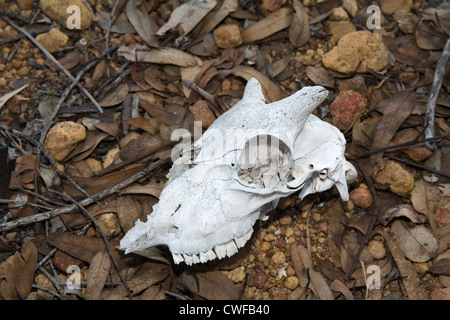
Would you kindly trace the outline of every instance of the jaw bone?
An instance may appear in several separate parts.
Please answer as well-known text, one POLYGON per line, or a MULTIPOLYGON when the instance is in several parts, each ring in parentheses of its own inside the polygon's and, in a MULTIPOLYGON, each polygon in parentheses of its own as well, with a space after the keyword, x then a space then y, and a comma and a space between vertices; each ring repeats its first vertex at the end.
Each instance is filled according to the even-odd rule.
POLYGON ((184 262, 189 265, 232 256, 251 238, 254 223, 259 219, 267 219, 266 214, 276 207, 279 199, 301 190, 301 198, 310 193, 324 191, 336 185, 344 200, 348 199, 346 175, 352 177, 355 173, 353 166, 344 159, 345 140, 341 132, 332 126, 310 114, 326 97, 328 92, 321 87, 306 87, 287 98, 271 104, 266 104, 259 82, 252 78, 248 83, 242 100, 216 120, 199 140, 186 149, 174 163, 168 175, 169 182, 145 223, 138 221, 119 243, 126 253, 134 252, 144 254, 146 248, 165 244, 171 252, 175 263, 184 262))

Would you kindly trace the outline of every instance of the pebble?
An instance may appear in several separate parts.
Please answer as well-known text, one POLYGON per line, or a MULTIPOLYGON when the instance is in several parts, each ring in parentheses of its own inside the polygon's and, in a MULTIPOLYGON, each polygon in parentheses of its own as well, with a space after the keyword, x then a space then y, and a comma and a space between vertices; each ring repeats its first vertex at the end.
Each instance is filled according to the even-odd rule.
POLYGON ((280 224, 283 225, 290 225, 292 222, 292 218, 289 214, 285 213, 287 214, 283 214, 279 219, 280 224))
POLYGON ((378 72, 382 71, 388 64, 388 52, 382 40, 381 34, 368 32, 369 31, 357 31, 346 34, 339 40, 338 45, 326 54, 324 55, 322 60, 324 67, 345 74, 350 74, 355 72, 362 73, 368 72, 368 69, 378 72))
POLYGON ((189 107, 189 109, 193 116, 195 121, 201 121, 202 125, 203 128, 207 128, 214 122, 216 118, 214 114, 209 107, 206 101, 204 100, 198 100, 195 104, 189 107))
POLYGON ((363 183, 358 187, 356 188, 350 192, 350 198, 355 205, 362 208, 366 208, 370 207, 373 201, 373 198, 371 193, 367 186, 363 183))
POLYGON ((377 183, 383 185, 387 185, 392 192, 400 196, 404 197, 408 197, 414 188, 415 184, 413 176, 398 163, 391 160, 387 160, 385 166, 382 170, 378 172, 375 178, 377 183))
POLYGON ((237 267, 237 268, 230 271, 229 272, 227 276, 227 277, 235 283, 241 282, 245 277, 246 275, 244 271, 241 267, 237 267))
POLYGON ((349 19, 349 17, 346 11, 345 11, 343 7, 336 7, 338 8, 334 8, 330 17, 330 20, 335 21, 348 21, 349 19))
POLYGON ((275 253, 272 257, 272 261, 277 264, 282 264, 286 262, 286 257, 284 253, 280 251, 276 252, 275 253))
POLYGON ((346 131, 352 127, 354 123, 358 121, 363 114, 367 106, 367 99, 360 94, 352 90, 348 90, 339 93, 339 94, 336 98, 331 104, 329 108, 332 116, 333 122, 341 131, 346 131))
POLYGON ((299 281, 297 277, 295 276, 290 276, 286 278, 284 282, 285 288, 290 289, 288 290, 293 290, 298 287, 299 283, 299 281))
POLYGON ((60 161, 64 160, 75 147, 79 143, 86 138, 86 130, 84 126, 76 123, 72 121, 65 121, 58 123, 50 129, 46 136, 44 146, 51 155, 56 161, 60 161))
MULTIPOLYGON (((50 281, 44 274, 40 273, 35 277, 35 283, 37 286, 45 288, 54 292, 58 292, 50 281)), ((37 292, 39 296, 44 297, 52 297, 52 295, 51 294, 47 292, 42 290, 38 290, 37 292)))
POLYGON ((53 53, 55 52, 66 45, 69 39, 67 35, 66 35, 57 28, 52 28, 49 32, 37 35, 36 37, 36 41, 38 41, 48 52, 53 53))
POLYGON ((269 251, 271 249, 271 245, 270 243, 266 241, 262 241, 260 245, 260 250, 263 251, 269 251))
POLYGON ((378 260, 383 259, 386 255, 386 250, 383 243, 377 240, 370 240, 368 244, 368 249, 373 259, 378 260))
POLYGON ((31 9, 32 5, 34 1, 35 0, 17 0, 17 3, 20 9, 23 10, 27 10, 31 9))
POLYGON ((215 44, 218 48, 231 49, 236 47, 242 44, 242 38, 238 26, 233 24, 227 25, 222 25, 216 28, 213 33, 215 44))
MULTIPOLYGON (((412 128, 407 128, 397 132, 392 140, 392 144, 399 144, 408 142, 412 141, 418 137, 419 133, 416 129, 412 128)), ((427 148, 426 148, 424 144, 422 146, 404 150, 404 152, 409 157, 416 162, 420 162, 425 160, 434 153, 427 148)))
POLYGON ((99 226, 107 238, 109 238, 113 236, 117 236, 121 231, 118 218, 117 217, 114 213, 106 213, 102 214, 96 219, 99 226))
POLYGON ((67 27, 67 23, 69 18, 74 14, 71 12, 67 13, 67 8, 72 5, 78 6, 80 9, 80 29, 88 29, 91 25, 92 19, 92 15, 90 10, 85 6, 81 0, 40 0, 40 7, 43 13, 51 19, 57 22, 62 26, 67 27))
POLYGON ((357 31, 354 25, 349 21, 342 20, 340 21, 327 21, 326 24, 328 32, 331 36, 329 41, 331 46, 334 47, 343 36, 349 33, 357 31))
POLYGON ((396 1, 388 0, 380 0, 381 2, 381 11, 384 13, 389 15, 401 10, 408 12, 410 11, 413 5, 413 1, 411 0, 394 0, 396 1))
POLYGON ((277 11, 278 10, 285 4, 287 0, 262 0, 260 8, 261 12, 266 16, 273 12, 277 11))
POLYGON ((432 291, 431 294, 431 299, 434 300, 443 300, 447 301, 450 300, 450 288, 448 287, 444 287, 446 288, 438 288, 432 291))
POLYGON ((355 17, 358 11, 357 1, 355 0, 343 0, 343 8, 349 13, 351 17, 355 17))

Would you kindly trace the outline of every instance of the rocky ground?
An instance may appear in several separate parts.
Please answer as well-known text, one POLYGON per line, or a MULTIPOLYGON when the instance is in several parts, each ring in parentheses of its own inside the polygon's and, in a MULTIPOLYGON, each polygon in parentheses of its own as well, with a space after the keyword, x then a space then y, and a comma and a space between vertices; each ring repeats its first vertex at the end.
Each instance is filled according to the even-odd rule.
POLYGON ((336 299, 450 300, 449 105, 450 73, 444 50, 450 31, 450 6, 445 1, 267 0, 182 1, 0 0, 0 241, 0 299, 232 299, 275 300, 336 299), (341 129, 347 141, 346 157, 358 170, 358 178, 349 187, 351 201, 343 202, 335 189, 308 196, 301 202, 296 194, 282 199, 267 221, 258 221, 249 243, 233 257, 191 267, 175 264, 165 248, 155 249, 151 259, 121 253, 117 245, 138 218, 145 221, 166 183, 172 151, 171 132, 179 127, 192 131, 194 121, 202 121, 203 130, 241 99, 245 85, 252 76, 259 79, 268 102, 277 101, 308 85, 320 85, 329 89, 329 97, 313 114, 341 129), (438 76, 443 86, 436 93, 433 135, 425 137, 427 107, 432 99, 439 60, 443 65, 438 76), (80 14, 66 9, 73 4, 80 14))

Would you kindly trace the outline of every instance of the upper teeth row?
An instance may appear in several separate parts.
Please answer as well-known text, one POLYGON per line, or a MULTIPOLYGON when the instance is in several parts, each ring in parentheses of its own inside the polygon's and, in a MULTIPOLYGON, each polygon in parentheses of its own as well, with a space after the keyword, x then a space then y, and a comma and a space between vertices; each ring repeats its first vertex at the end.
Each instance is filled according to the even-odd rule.
POLYGON ((199 263, 204 263, 208 261, 216 259, 216 258, 221 259, 227 256, 229 257, 233 255, 238 252, 238 248, 240 248, 244 246, 246 242, 250 239, 253 229, 250 229, 247 233, 240 237, 236 237, 228 242, 220 245, 216 245, 214 248, 209 250, 205 252, 201 252, 198 254, 193 254, 191 255, 183 253, 184 254, 172 253, 175 264, 179 264, 180 262, 184 262, 188 265, 199 263))

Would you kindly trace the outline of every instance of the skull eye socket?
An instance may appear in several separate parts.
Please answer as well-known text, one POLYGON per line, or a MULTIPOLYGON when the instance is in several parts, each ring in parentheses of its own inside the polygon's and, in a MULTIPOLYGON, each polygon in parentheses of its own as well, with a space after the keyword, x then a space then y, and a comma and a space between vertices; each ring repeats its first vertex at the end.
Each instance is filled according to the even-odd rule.
POLYGON ((324 180, 325 179, 326 179, 328 175, 328 170, 326 169, 324 169, 320 171, 319 175, 320 179, 324 180))

